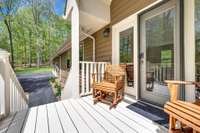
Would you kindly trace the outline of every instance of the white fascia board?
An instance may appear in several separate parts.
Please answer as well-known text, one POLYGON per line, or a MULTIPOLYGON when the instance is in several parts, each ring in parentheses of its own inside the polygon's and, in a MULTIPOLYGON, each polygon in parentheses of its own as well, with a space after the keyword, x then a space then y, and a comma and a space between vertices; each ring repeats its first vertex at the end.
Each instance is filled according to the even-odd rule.
POLYGON ((63 17, 64 19, 68 19, 71 13, 73 6, 72 1, 70 0, 68 0, 67 3, 65 15, 63 17))

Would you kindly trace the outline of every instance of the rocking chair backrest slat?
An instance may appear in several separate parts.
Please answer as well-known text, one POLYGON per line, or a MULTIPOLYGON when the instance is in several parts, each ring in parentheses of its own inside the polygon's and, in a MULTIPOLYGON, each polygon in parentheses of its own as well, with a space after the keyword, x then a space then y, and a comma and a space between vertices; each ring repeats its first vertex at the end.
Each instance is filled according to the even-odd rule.
POLYGON ((114 83, 116 80, 123 80, 125 75, 125 67, 127 66, 123 65, 109 65, 111 64, 107 65, 105 71, 104 76, 104 80, 114 83))

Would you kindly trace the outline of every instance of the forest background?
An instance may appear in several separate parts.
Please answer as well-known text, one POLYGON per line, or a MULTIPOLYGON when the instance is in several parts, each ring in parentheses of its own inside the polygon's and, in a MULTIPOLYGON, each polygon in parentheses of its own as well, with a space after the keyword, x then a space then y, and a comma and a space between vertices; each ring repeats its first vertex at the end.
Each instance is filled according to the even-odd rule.
MULTIPOLYGON (((6 50, 11 53, 10 59, 13 67, 19 66, 28 67, 36 66, 39 67, 43 65, 49 65, 52 58, 56 51, 65 41, 71 29, 70 23, 62 18, 62 13, 59 14, 56 10, 56 0, 0 0, 0 48, 6 50)), ((63 3, 62 7, 64 8, 65 1, 63 3)))

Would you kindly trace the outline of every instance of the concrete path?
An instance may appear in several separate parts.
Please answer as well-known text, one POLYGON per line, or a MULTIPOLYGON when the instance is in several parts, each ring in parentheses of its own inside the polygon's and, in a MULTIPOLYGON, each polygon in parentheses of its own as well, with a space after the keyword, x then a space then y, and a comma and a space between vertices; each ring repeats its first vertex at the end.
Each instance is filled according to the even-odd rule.
POLYGON ((39 74, 29 74, 17 75, 18 78, 21 84, 24 89, 24 91, 29 93, 29 107, 31 107, 45 104, 57 101, 55 96, 54 95, 50 84, 49 83, 49 78, 54 77, 52 73, 41 73, 39 74))

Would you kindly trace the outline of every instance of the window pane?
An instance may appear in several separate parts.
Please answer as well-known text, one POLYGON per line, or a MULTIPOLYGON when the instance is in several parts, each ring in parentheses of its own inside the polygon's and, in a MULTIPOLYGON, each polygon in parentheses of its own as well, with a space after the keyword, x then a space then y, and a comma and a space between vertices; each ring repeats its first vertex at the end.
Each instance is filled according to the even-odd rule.
POLYGON ((122 64, 126 64, 126 81, 127 79, 126 85, 130 87, 133 87, 134 83, 134 78, 133 73, 134 69, 133 62, 133 28, 134 27, 130 28, 122 32, 120 32, 120 63, 122 64))
POLYGON ((133 62, 132 58, 133 52, 133 28, 130 28, 120 33, 120 63, 131 63, 133 62))
MULTIPOLYGON (((176 10, 172 9, 170 10, 165 12, 150 19, 146 21, 146 43, 147 47, 146 51, 147 65, 146 69, 147 77, 147 82, 151 82, 149 81, 152 80, 158 84, 157 86, 164 85, 164 81, 168 79, 174 79, 174 25, 175 11, 176 10)), ((151 90, 154 88, 149 88, 147 85, 147 90, 153 91, 151 90)))
POLYGON ((174 8, 169 10, 164 12, 158 15, 152 17, 145 21, 146 52, 146 87, 144 93, 146 92, 150 95, 151 95, 148 100, 150 100, 150 102, 153 98, 155 102, 161 104, 161 102, 154 99, 158 99, 157 100, 164 98, 169 100, 169 95, 167 87, 164 81, 167 80, 173 80, 174 78, 174 41, 175 19, 175 12, 174 8))

